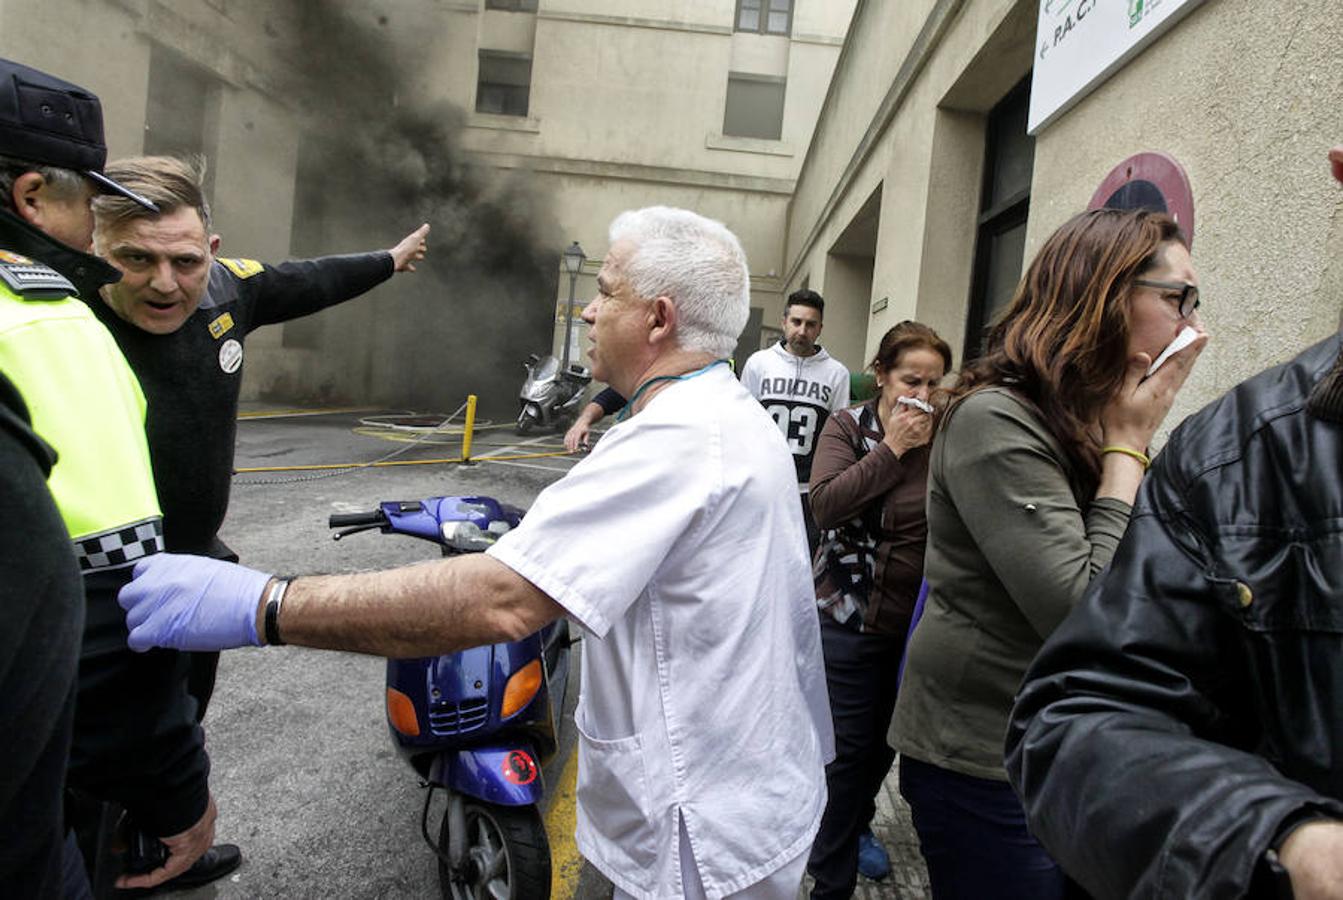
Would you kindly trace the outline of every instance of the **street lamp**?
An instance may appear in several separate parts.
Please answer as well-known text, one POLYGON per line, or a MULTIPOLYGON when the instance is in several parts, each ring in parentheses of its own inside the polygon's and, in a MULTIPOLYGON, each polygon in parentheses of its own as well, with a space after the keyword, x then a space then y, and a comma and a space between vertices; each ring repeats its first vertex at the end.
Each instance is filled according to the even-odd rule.
POLYGON ((569 296, 565 319, 566 323, 562 356, 561 372, 567 372, 569 368, 572 324, 576 280, 585 259, 585 253, 575 240, 562 254, 563 264, 569 275, 569 296))

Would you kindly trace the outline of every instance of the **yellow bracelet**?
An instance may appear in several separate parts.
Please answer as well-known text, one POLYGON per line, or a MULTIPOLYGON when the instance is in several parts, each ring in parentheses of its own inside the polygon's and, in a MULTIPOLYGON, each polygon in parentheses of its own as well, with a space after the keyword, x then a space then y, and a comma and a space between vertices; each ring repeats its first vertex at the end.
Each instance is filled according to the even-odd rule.
POLYGON ((1146 454, 1128 447, 1116 445, 1109 445, 1101 448, 1101 454, 1118 453, 1128 456, 1138 461, 1146 471, 1150 467, 1151 461, 1146 454))

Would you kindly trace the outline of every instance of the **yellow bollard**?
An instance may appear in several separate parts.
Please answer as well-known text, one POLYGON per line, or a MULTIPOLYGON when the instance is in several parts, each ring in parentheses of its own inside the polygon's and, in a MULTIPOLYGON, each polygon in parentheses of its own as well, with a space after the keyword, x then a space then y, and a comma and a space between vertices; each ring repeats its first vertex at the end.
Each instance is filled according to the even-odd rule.
POLYGON ((474 426, 477 396, 471 393, 467 399, 462 448, 461 454, 463 463, 470 463, 470 453, 474 426))

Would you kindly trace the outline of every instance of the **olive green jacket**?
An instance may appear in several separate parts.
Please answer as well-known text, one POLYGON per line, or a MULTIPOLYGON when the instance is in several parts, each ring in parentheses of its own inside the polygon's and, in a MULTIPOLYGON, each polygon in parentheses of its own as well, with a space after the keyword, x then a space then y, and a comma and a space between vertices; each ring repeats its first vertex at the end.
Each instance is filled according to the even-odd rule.
POLYGON ((1005 781, 1003 750, 1009 712, 1027 666, 1091 581, 1108 563, 1127 526, 1131 505, 1113 498, 1077 497, 1068 477, 1069 466, 1061 446, 1046 429, 1040 411, 1022 396, 995 386, 974 392, 956 406, 934 440, 929 469, 928 532, 925 572, 930 588, 923 616, 911 638, 889 741, 897 750, 919 760, 968 775, 1005 781))

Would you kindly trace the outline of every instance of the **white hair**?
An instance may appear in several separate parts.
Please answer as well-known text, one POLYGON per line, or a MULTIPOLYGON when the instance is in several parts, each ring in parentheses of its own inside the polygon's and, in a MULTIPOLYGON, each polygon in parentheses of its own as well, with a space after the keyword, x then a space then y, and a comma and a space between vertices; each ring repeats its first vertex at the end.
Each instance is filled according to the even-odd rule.
POLYGON ((677 342, 682 349, 706 352, 722 359, 731 356, 749 315, 749 272, 745 253, 737 237, 721 223, 684 209, 658 206, 623 212, 612 222, 608 234, 612 245, 621 240, 632 241, 633 251, 622 270, 635 294, 644 299, 668 296, 678 311, 677 342))

